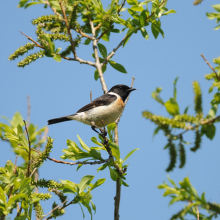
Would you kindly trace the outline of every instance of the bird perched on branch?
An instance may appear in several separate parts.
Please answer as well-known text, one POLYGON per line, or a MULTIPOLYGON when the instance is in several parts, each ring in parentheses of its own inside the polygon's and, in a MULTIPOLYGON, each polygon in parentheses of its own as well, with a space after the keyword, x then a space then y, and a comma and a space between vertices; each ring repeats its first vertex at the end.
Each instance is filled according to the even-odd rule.
POLYGON ((115 122, 115 121, 122 113, 124 109, 125 103, 124 103, 129 94, 136 89, 120 84, 121 85, 116 85, 111 88, 107 93, 99 97, 90 103, 86 105, 77 111, 77 113, 70 115, 62 117, 49 120, 48 121, 48 125, 54 124, 67 121, 74 120, 81 122, 88 125, 91 125, 93 130, 94 130, 94 124, 98 127, 102 127, 111 123, 115 122))

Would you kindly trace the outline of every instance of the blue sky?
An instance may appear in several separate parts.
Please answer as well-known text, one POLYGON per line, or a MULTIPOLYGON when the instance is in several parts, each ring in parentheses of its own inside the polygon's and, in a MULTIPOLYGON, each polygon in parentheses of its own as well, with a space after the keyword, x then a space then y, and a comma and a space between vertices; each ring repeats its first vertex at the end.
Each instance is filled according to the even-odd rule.
MULTIPOLYGON (((167 151, 162 149, 167 143, 161 131, 153 140, 154 125, 142 117, 142 111, 148 110, 161 115, 168 116, 164 108, 154 101, 151 97, 151 93, 157 87, 164 87, 161 95, 164 100, 168 100, 173 95, 173 80, 179 75, 179 80, 177 84, 177 99, 182 114, 185 107, 190 105, 189 113, 193 114, 193 96, 192 81, 197 80, 202 87, 204 114, 209 112, 212 95, 207 93, 211 83, 204 79, 204 74, 210 73, 210 69, 201 57, 201 52, 210 61, 219 56, 219 31, 214 31, 215 21, 207 19, 205 13, 214 11, 210 5, 219 3, 213 0, 204 0, 201 5, 194 6, 192 1, 169 0, 167 7, 176 10, 177 14, 171 14, 162 18, 162 28, 165 33, 165 39, 160 36, 156 41, 148 29, 150 37, 147 42, 139 33, 134 35, 125 47, 118 50, 113 60, 123 65, 129 73, 125 74, 118 72, 109 66, 104 76, 109 90, 115 84, 123 84, 130 85, 132 76, 136 77, 134 85, 137 89, 131 95, 120 122, 119 129, 119 142, 122 158, 134 148, 141 148, 128 161, 129 165, 127 178, 128 188, 122 187, 122 192, 120 210, 121 219, 168 219, 183 207, 182 203, 168 207, 168 199, 162 197, 162 191, 156 187, 168 178, 165 170, 169 162, 169 156, 167 151)), ((35 27, 31 25, 31 20, 48 13, 42 6, 31 7, 26 10, 16 8, 18 2, 12 1, 2 1, 1 30, 0 38, 1 50, 0 56, 1 68, 0 94, 1 98, 0 115, 11 118, 17 110, 26 118, 27 112, 27 94, 31 100, 31 121, 40 127, 45 126, 48 119, 75 113, 82 106, 90 102, 89 92, 92 88, 93 99, 103 94, 102 93, 100 82, 93 79, 94 68, 74 62, 62 60, 61 64, 49 58, 41 59, 24 68, 17 68, 18 60, 11 62, 6 59, 19 47, 27 43, 27 39, 18 32, 21 31, 35 40, 35 27)), ((207 200, 211 202, 220 202, 219 187, 220 183, 219 172, 219 126, 217 126, 216 136, 213 141, 203 138, 201 149, 194 153, 187 149, 187 162, 183 169, 176 169, 168 175, 177 182, 188 176, 200 195, 205 190, 207 200)), ((107 179, 105 184, 93 192, 93 201, 97 207, 97 212, 93 219, 113 219, 113 208, 115 192, 115 184, 110 178, 108 170, 96 173, 97 166, 84 166, 76 173, 76 167, 72 167, 47 161, 40 170, 40 178, 51 179, 69 179, 77 184, 84 175, 95 175, 95 179, 102 178, 107 179)), ((94 145, 89 138, 96 135, 88 126, 75 122, 66 122, 49 127, 49 135, 55 139, 53 151, 51 157, 59 159, 62 154, 62 149, 66 148, 66 139, 77 141, 77 133, 89 147, 94 145)), ((4 166, 5 162, 10 159, 14 161, 15 157, 7 143, 0 142, 1 149, 0 160, 0 166, 4 166)), ((67 215, 59 219, 70 219, 73 215, 75 219, 83 219, 79 205, 66 208, 67 215)), ((81 58, 91 60, 92 48, 83 46, 76 50, 81 58)), ((104 42, 109 52, 116 47, 124 35, 114 35, 109 43, 104 42)), ((50 212, 51 206, 45 204, 45 213, 50 212)), ((188 140, 193 141, 193 135, 187 134, 188 140)), ((86 212, 86 219, 90 219, 90 215, 86 212)))

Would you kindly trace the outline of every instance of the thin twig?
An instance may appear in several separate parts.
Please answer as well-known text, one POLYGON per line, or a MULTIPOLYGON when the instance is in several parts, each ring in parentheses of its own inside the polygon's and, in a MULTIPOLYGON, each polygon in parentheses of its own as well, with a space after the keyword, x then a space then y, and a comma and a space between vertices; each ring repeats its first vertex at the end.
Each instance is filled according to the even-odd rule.
POLYGON ((30 37, 26 35, 20 31, 19 30, 20 33, 26 37, 28 37, 26 38, 33 42, 36 46, 41 48, 44 49, 44 47, 43 47, 35 41, 30 37))
POLYGON ((30 122, 31 108, 30 100, 30 96, 27 96, 27 129, 29 126, 30 122))
POLYGON ((30 175, 30 167, 31 159, 30 161, 31 157, 31 143, 29 137, 29 135, 25 120, 23 120, 25 127, 26 132, 28 139, 29 148, 28 161, 27 173, 27 177, 31 176, 30 175))
POLYGON ((90 100, 92 103, 92 88, 90 91, 90 100))
MULTIPOLYGON (((110 158, 100 161, 88 162, 79 162, 81 161, 75 162, 68 162, 60 160, 55 159, 53 158, 47 157, 47 159, 52 161, 56 163, 67 164, 72 166, 73 165, 85 164, 83 165, 88 164, 92 165, 105 163, 110 161, 110 158)), ((41 152, 35 149, 32 148, 30 149, 40 154, 42 154, 41 152)))
POLYGON ((202 53, 201 55, 203 59, 204 59, 207 64, 212 70, 215 74, 218 80, 220 81, 220 78, 215 70, 211 65, 206 59, 202 53))
POLYGON ((119 214, 120 199, 121 195, 121 190, 120 181, 119 183, 120 179, 119 178, 116 182, 116 195, 114 199, 115 201, 114 217, 114 220, 119 220, 120 215, 119 214))
POLYGON ((199 220, 199 211, 198 206, 196 206, 197 212, 197 220, 199 220))
POLYGON ((66 15, 65 10, 62 4, 61 0, 59 0, 59 2, 61 9, 64 19, 68 32, 70 38, 71 48, 72 46, 72 51, 74 55, 74 58, 78 57, 77 56, 75 49, 75 43, 72 38, 71 32, 68 22, 66 15))
POLYGON ((48 213, 47 214, 43 216, 44 217, 40 219, 42 219, 46 217, 52 213, 57 209, 61 207, 62 205, 68 201, 68 199, 66 199, 66 200, 57 206, 48 213))
POLYGON ((56 15, 60 15, 61 16, 56 10, 56 9, 53 8, 50 4, 48 0, 45 0, 45 4, 49 6, 56 15))
MULTIPOLYGON (((77 61, 81 64, 87 64, 91 66, 96 67, 96 64, 90 61, 86 61, 78 57, 73 58, 62 56, 59 54, 58 54, 60 57, 69 61, 77 61)), ((30 37, 21 32, 20 32, 21 34, 27 37, 27 39, 29 39, 31 41, 38 47, 45 50, 45 48, 39 44, 30 37)))
POLYGON ((122 4, 121 5, 121 6, 118 11, 119 12, 117 12, 119 16, 120 11, 121 11, 125 4, 126 0, 124 0, 122 4))
POLYGON ((32 177, 32 176, 35 172, 37 169, 38 168, 34 168, 34 169, 31 174, 30 177, 32 177))
POLYGON ((88 35, 81 31, 83 30, 79 29, 76 29, 75 31, 80 34, 81 34, 82 37, 85 37, 91 40, 93 40, 93 38, 92 37, 88 35))
POLYGON ((102 69, 99 58, 98 54, 97 45, 97 39, 95 37, 95 31, 94 24, 90 16, 89 17, 89 22, 91 27, 93 39, 93 49, 95 57, 97 71, 98 71, 99 76, 102 87, 104 93, 107 93, 108 92, 106 84, 103 76, 102 69))

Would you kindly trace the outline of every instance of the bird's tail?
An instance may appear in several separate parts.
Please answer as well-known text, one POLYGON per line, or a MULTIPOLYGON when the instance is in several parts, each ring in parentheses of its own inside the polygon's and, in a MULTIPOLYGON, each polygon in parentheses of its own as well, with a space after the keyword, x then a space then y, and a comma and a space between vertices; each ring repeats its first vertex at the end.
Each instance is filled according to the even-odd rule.
POLYGON ((49 120, 48 121, 48 125, 54 124, 58 123, 73 120, 71 119, 66 116, 64 117, 57 118, 49 120))

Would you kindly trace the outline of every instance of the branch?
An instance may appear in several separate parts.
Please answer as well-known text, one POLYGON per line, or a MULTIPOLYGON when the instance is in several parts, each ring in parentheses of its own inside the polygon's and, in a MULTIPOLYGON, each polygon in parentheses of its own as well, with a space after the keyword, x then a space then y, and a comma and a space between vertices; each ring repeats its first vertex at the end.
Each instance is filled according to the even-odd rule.
POLYGON ((115 203, 114 218, 114 220, 119 220, 120 215, 119 214, 120 196, 121 198, 121 188, 119 180, 120 180, 119 178, 116 182, 116 196, 114 197, 115 203))
POLYGON ((56 15, 60 15, 61 16, 56 10, 57 9, 52 8, 52 7, 49 2, 48 0, 45 0, 45 4, 49 6, 56 15))
POLYGON ((77 61, 81 64, 86 64, 91 66, 96 67, 96 64, 90 61, 86 61, 78 57, 72 58, 67 57, 63 56, 60 55, 61 58, 71 61, 77 61))
POLYGON ((90 100, 92 103, 92 90, 90 90, 90 100))
MULTIPOLYGON (((92 62, 88 61, 86 61, 78 57, 72 58, 67 57, 63 56, 60 55, 61 58, 71 61, 77 61, 81 64, 88 64, 88 65, 96 67, 96 64, 92 62)), ((22 35, 26 36, 28 40, 29 39, 31 41, 38 47, 45 50, 45 48, 39 44, 30 37, 26 35, 20 31, 19 31, 22 35)))
POLYGON ((125 4, 126 0, 124 0, 122 4, 117 13, 118 13, 119 16, 120 11, 121 11, 125 4))
POLYGON ((210 123, 214 123, 215 121, 220 119, 220 115, 214 118, 215 119, 211 119, 204 121, 203 120, 200 124, 193 126, 191 126, 186 130, 177 135, 173 135, 177 137, 184 135, 183 134, 190 130, 194 130, 198 127, 202 125, 209 124, 210 123))
POLYGON ((44 49, 46 48, 43 47, 35 41, 30 37, 26 35, 20 31, 19 32, 23 35, 27 37, 27 39, 28 39, 33 42, 36 46, 41 48, 44 49))
MULTIPOLYGON (((44 217, 40 219, 42 219, 54 212, 55 210, 61 207, 61 205, 62 205, 68 201, 68 199, 66 199, 66 200, 57 206, 48 213, 47 214, 43 216, 44 217)), ((63 210, 63 207, 62 208, 63 210)))
MULTIPOLYGON (((52 161, 56 163, 67 164, 72 166, 73 165, 85 164, 83 165, 88 164, 92 165, 105 163, 110 161, 110 158, 100 161, 88 162, 79 162, 81 161, 75 162, 68 162, 60 160, 55 159, 53 158, 47 157, 47 159, 52 161)), ((42 154, 41 152, 35 149, 32 148, 30 149, 40 154, 42 154)))
POLYGON ((61 9, 64 19, 68 32, 68 33, 70 37, 70 42, 72 47, 72 51, 74 55, 74 58, 77 58, 77 55, 75 49, 75 42, 73 41, 69 25, 67 19, 64 7, 63 6, 61 0, 59 0, 59 2, 61 9))
POLYGON ((215 74, 218 80, 220 81, 220 78, 215 70, 211 65, 206 59, 202 53, 201 55, 203 59, 204 59, 207 64, 212 70, 215 74))
POLYGON ((31 156, 31 143, 29 137, 29 135, 25 120, 23 120, 25 127, 26 132, 28 139, 29 148, 28 157, 28 162, 27 173, 27 177, 31 176, 30 175, 30 170, 31 156))
POLYGON ((95 31, 94 24, 91 19, 91 17, 89 17, 89 22, 91 27, 93 39, 93 49, 95 57, 96 65, 97 70, 99 75, 100 81, 102 85, 102 89, 104 93, 107 93, 108 92, 107 88, 103 75, 102 70, 102 66, 101 66, 98 54, 97 45, 97 39, 95 37, 95 31))
POLYGON ((76 29, 75 31, 80 34, 81 34, 82 37, 85 37, 91 40, 93 40, 93 38, 92 37, 88 35, 81 31, 83 30, 79 29, 76 29))

